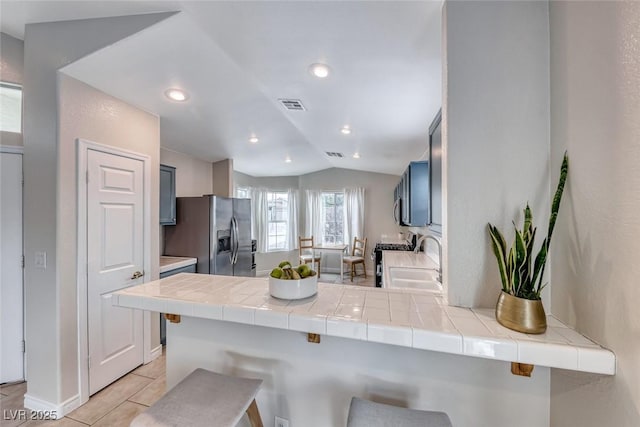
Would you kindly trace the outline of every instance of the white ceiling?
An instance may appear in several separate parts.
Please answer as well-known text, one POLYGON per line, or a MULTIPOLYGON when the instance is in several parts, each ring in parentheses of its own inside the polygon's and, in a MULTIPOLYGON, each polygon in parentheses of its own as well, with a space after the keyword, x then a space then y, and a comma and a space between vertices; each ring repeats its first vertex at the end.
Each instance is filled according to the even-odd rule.
POLYGON ((64 72, 97 88, 160 116, 162 146, 212 161, 233 157, 235 170, 255 176, 296 175, 333 167, 399 174, 409 161, 419 158, 427 148, 428 128, 441 103, 441 2, 106 2, 40 2, 7 8, 2 2, 2 31, 19 36, 20 23, 117 15, 155 11, 178 10, 182 12, 110 47, 97 52, 65 68, 64 72), (186 103, 170 102, 163 94, 168 87, 181 87, 191 95, 186 103), (322 81, 310 75, 308 66, 316 62, 328 63, 333 73, 322 81), (287 111, 277 102, 278 98, 298 98, 308 111, 287 111), (326 157, 325 151, 343 152, 345 157, 341 159, 326 157), (350 136, 342 135, 339 130, 346 123, 354 130, 350 136), (247 140, 254 133, 260 142, 252 146, 247 140), (360 159, 351 158, 355 151, 360 152, 360 159), (288 155, 292 163, 283 162, 288 155))

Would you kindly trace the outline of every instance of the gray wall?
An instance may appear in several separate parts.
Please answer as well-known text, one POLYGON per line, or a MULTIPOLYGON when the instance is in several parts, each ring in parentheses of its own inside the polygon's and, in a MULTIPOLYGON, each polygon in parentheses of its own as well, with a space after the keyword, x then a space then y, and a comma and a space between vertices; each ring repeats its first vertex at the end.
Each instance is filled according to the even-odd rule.
MULTIPOLYGON (((234 170, 233 183, 234 187, 243 187, 266 188, 274 190, 282 190, 295 189, 299 187, 299 176, 267 177, 255 177, 235 171, 234 170)), ((297 250, 261 253, 256 253, 256 268, 258 276, 267 274, 283 260, 287 260, 291 262, 295 265, 299 260, 299 251, 297 250)), ((298 224, 300 224, 300 214, 298 224)), ((302 204, 302 197, 300 201, 302 204)))
MULTIPOLYGON (((300 232, 304 233, 306 202, 304 195, 304 189, 317 189, 329 191, 333 190, 338 191, 348 187, 365 187, 365 235, 368 239, 367 252, 379 241, 382 234, 395 235, 402 230, 394 223, 392 214, 393 200, 393 191, 399 180, 400 176, 336 168, 332 168, 299 176, 271 177, 254 177, 234 171, 234 186, 244 186, 261 187, 279 190, 285 190, 289 188, 298 188, 300 192, 299 226, 300 232)), ((258 271, 270 269, 284 259, 288 259, 297 262, 298 255, 297 251, 262 254, 257 255, 258 271)), ((327 267, 333 271, 339 271, 340 267, 338 255, 326 253, 323 257, 323 271, 327 267)), ((369 272, 373 272, 373 263, 367 256, 366 265, 369 272)))
POLYGON ((267 177, 255 177, 234 171, 234 187, 253 187, 258 188, 262 187, 277 190, 286 190, 290 188, 299 188, 299 176, 267 177))
POLYGON ((618 366, 616 376, 591 375, 558 370, 551 370, 551 426, 640 426, 640 296, 638 255, 640 251, 640 92, 640 2, 551 2, 551 120, 552 182, 555 186, 563 151, 568 148, 570 159, 569 177, 551 247, 552 267, 552 312, 564 322, 615 352, 618 366))
MULTIPOLYGON (((62 168, 75 169, 66 144, 58 139, 66 129, 59 122, 58 101, 65 101, 64 94, 58 99, 58 70, 65 65, 162 20, 171 14, 155 14, 114 18, 32 24, 26 26, 24 60, 24 227, 26 324, 26 364, 29 396, 56 405, 76 396, 78 392, 77 373, 77 312, 76 301, 73 297, 76 286, 74 266, 76 253, 67 233, 75 233, 76 223, 68 228, 65 216, 74 211, 77 202, 68 198, 74 187, 69 188, 68 174, 73 172, 62 168), (37 268, 34 264, 35 251, 47 252, 47 268, 37 268)), ((158 259, 152 256, 152 275, 158 275, 158 259)), ((152 232, 151 246, 157 254, 157 233, 152 232)), ((148 148, 157 151, 153 162, 158 163, 159 145, 148 148)), ((157 180, 152 201, 157 206, 157 180)), ((99 120, 107 115, 103 112, 99 120)))
MULTIPOLYGON (((449 304, 461 306, 494 306, 501 288, 496 264, 487 231, 487 221, 504 231, 508 242, 513 238, 512 221, 521 222, 523 209, 528 201, 533 211, 535 224, 546 230, 550 201, 549 178, 549 35, 547 2, 508 2, 454 1, 445 3, 443 139, 443 181, 444 191, 443 232, 445 244, 444 281, 448 286, 449 304)), ((542 298, 548 308, 549 299, 547 290, 542 298)))
MULTIPOLYGON (((176 168, 176 197, 188 197, 199 196, 207 194, 213 194, 213 166, 211 162, 204 161, 166 148, 161 148, 160 153, 160 163, 166 165, 172 166, 176 168)), ((159 253, 161 256, 164 252, 164 226, 160 226, 160 236, 159 253)))
POLYGON ((213 182, 213 194, 225 197, 233 197, 233 159, 225 159, 212 164, 213 182))
MULTIPOLYGON (((23 41, 15 38, 4 33, 0 33, 0 81, 22 85, 24 72, 23 66, 24 64, 24 45, 23 41)), ((23 139, 21 133, 5 132, 0 132, 0 145, 23 146, 23 139)))
MULTIPOLYGON (((364 237, 367 237, 367 253, 370 253, 373 247, 380 239, 382 234, 395 235, 401 230, 394 222, 392 213, 393 203, 393 192, 400 178, 399 176, 337 168, 332 168, 300 176, 299 187, 302 194, 307 189, 328 190, 340 190, 346 187, 365 187, 365 212, 364 237)), ((339 259, 337 255, 326 253, 323 262, 332 269, 340 270, 339 259)), ((372 272, 374 268, 373 261, 366 255, 365 262, 368 271, 372 272)), ((301 196, 301 218, 304 218, 306 205, 305 199, 301 196)), ((304 221, 300 221, 300 226, 304 228, 304 221)))
POLYGON ((213 193, 213 176, 212 163, 205 161, 171 150, 165 148, 161 148, 160 153, 160 163, 166 165, 172 166, 176 168, 176 196, 181 197, 199 196, 213 193))

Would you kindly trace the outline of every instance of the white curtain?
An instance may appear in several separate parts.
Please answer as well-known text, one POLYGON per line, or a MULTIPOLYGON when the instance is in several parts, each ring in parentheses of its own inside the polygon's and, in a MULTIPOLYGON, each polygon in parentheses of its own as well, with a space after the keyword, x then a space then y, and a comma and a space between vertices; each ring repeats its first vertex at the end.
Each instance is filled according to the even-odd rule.
POLYGON ((348 188, 344 190, 344 235, 345 243, 349 245, 349 252, 351 252, 354 237, 361 239, 365 238, 364 233, 364 206, 365 188, 348 188))
MULTIPOLYGON (((268 206, 268 193, 277 190, 271 190, 263 188, 248 188, 249 195, 252 200, 252 235, 257 241, 257 251, 264 253, 268 252, 268 217, 269 213, 268 206)), ((288 229, 287 250, 295 250, 298 246, 298 209, 299 203, 298 190, 294 189, 287 190, 288 196, 288 229)))
POLYGON ((268 249, 268 210, 267 189, 259 188, 250 188, 249 191, 250 198, 252 199, 252 235, 257 241, 257 252, 267 253, 268 249))
POLYGON ((288 250, 292 251, 298 248, 298 235, 299 231, 298 226, 298 202, 299 204, 298 189, 289 189, 288 192, 288 250))
POLYGON ((324 236, 324 219, 325 217, 323 200, 322 195, 322 191, 316 190, 305 190, 306 200, 305 231, 305 237, 314 236, 314 244, 322 244, 324 236))

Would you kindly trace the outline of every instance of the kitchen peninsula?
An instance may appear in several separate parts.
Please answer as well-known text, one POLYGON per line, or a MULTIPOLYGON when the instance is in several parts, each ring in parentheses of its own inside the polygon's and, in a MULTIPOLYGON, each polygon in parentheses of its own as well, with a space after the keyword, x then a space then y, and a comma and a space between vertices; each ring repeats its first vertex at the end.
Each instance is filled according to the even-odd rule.
POLYGON ((344 426, 350 398, 356 396, 422 409, 447 411, 454 425, 533 426, 548 425, 548 412, 534 412, 525 419, 521 417, 520 408, 548 399, 547 381, 550 367, 610 375, 615 374, 615 355, 550 317, 548 333, 537 336, 519 334, 498 326, 491 310, 473 310, 447 306, 445 297, 417 290, 367 288, 319 283, 317 296, 297 301, 283 301, 268 296, 268 279, 190 274, 179 275, 126 289, 114 294, 114 303, 120 306, 173 314, 177 323, 168 323, 167 368, 167 386, 171 387, 197 367, 240 376, 261 378, 265 381, 256 401, 268 426, 276 415, 290 420, 292 426, 344 426), (536 365, 531 379, 510 374, 510 361, 536 365), (320 343, 309 342, 310 334, 320 334, 320 343))

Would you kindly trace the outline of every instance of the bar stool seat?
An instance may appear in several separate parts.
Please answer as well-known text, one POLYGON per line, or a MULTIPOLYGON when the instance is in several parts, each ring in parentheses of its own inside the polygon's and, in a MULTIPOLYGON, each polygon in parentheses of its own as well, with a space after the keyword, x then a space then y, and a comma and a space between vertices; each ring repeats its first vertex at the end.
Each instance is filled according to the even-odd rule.
POLYGON ((354 397, 351 402, 347 423, 347 427, 453 427, 447 414, 443 412, 427 411, 403 408, 385 404, 378 403, 354 397))
POLYGON ((204 426, 227 427, 235 427, 246 411, 252 427, 263 427, 255 400, 256 395, 263 380, 240 378, 224 375, 198 368, 180 382, 153 405, 134 419, 129 426, 134 427, 200 427, 204 426))

